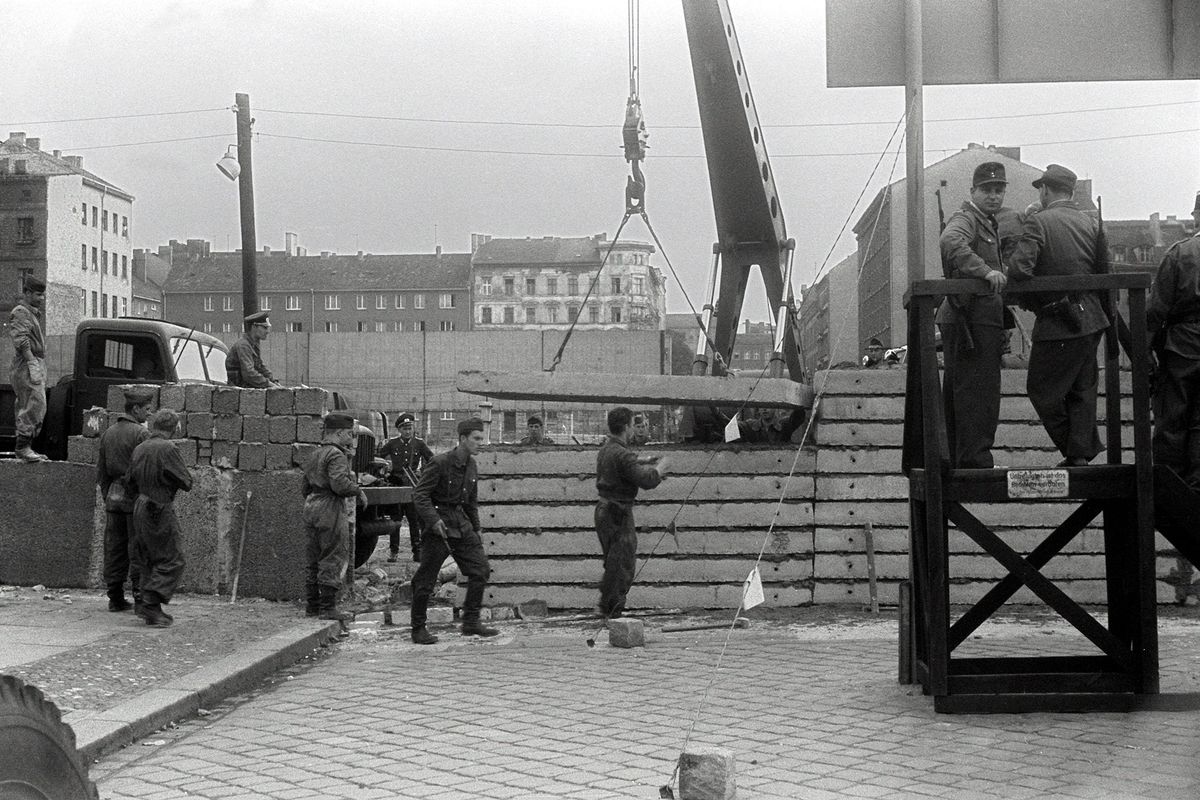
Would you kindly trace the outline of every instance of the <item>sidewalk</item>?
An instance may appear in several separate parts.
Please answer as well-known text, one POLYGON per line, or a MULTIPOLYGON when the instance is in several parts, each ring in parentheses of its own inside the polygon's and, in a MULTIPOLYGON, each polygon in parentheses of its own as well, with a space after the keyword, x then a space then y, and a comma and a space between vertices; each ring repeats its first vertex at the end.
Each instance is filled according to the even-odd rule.
POLYGON ((180 595, 169 605, 176 623, 167 629, 147 626, 130 612, 108 613, 106 595, 97 591, 0 586, 0 672, 11 674, 39 688, 61 710, 64 721, 74 729, 77 747, 89 760, 145 736, 167 724, 188 717, 230 695, 252 687, 278 669, 298 661, 338 634, 339 624, 306 618, 297 605, 250 599, 231 604, 226 597, 180 595))

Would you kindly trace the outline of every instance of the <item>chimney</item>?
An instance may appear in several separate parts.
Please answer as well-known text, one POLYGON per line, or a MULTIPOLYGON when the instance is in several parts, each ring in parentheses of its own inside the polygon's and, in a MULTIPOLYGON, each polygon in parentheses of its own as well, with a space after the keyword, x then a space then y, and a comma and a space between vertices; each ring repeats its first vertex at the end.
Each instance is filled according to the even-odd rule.
POLYGON ((442 249, 441 245, 437 245, 435 248, 435 253, 436 257, 440 259, 442 254, 442 249))
POLYGON ((360 250, 357 251, 357 257, 359 261, 363 260, 364 256, 364 251, 360 250))
POLYGON ((321 258, 329 258, 333 255, 331 251, 321 251, 321 258))
POLYGON ((262 249, 262 254, 265 256, 271 256, 271 249, 269 245, 264 245, 262 249))
POLYGON ((63 161, 73 168, 81 170, 83 167, 83 159, 81 156, 73 155, 63 156, 63 161))
POLYGON ((61 158, 61 150, 53 150, 53 156, 56 158, 61 158))
POLYGON ((8 143, 24 146, 26 141, 26 134, 23 132, 10 132, 9 135, 8 143))
POLYGON ((491 240, 491 235, 472 233, 471 236, 471 253, 473 254, 482 246, 491 240))
POLYGON ((285 251, 288 256, 292 256, 297 255, 297 241, 298 237, 296 233, 292 232, 285 232, 285 251))
POLYGON ((27 146, 31 149, 36 151, 40 151, 40 138, 28 138, 26 141, 27 146))
POLYGON ((1163 247, 1164 245, 1159 213, 1154 211, 1149 218, 1149 233, 1152 246, 1157 247, 1163 247))

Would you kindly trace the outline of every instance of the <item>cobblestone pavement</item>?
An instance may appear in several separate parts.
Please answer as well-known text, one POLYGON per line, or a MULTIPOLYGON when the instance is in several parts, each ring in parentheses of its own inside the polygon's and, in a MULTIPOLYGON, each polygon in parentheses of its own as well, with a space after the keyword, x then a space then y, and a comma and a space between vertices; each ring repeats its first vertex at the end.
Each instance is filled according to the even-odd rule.
MULTIPOLYGON (((270 687, 105 758, 91 770, 104 798, 431 798, 653 798, 669 779, 693 717, 699 715, 687 749, 714 745, 734 752, 739 798, 1054 798, 1192 800, 1200 796, 1200 711, 1197 702, 1180 703, 1190 710, 1120 713, 936 716, 930 699, 896 681, 895 621, 813 626, 764 621, 731 633, 720 669, 714 671, 727 631, 653 635, 645 648, 586 647, 587 626, 502 625, 506 634, 491 641, 468 641, 451 632, 438 646, 422 648, 407 643, 407 629, 360 630, 312 667, 281 675, 270 687)), ((1200 619, 1165 620, 1161 628, 1162 691, 1200 699, 1200 619)), ((985 626, 976 645, 1007 650, 1053 645, 1057 653, 1075 637, 1062 626, 1021 624, 985 626)))

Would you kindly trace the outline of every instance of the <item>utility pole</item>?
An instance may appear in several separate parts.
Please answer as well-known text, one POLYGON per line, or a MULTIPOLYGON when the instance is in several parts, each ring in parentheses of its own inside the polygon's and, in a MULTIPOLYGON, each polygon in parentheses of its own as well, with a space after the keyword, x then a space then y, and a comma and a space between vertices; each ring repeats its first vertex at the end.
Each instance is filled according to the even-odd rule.
POLYGON ((244 93, 236 93, 238 163, 240 170, 238 182, 241 229, 243 317, 248 316, 258 311, 256 260, 256 238, 251 145, 253 120, 250 115, 249 96, 244 93))
POLYGON ((907 285, 925 278, 925 221, 923 143, 923 28, 921 0, 907 0, 905 7, 906 148, 907 262, 907 285))

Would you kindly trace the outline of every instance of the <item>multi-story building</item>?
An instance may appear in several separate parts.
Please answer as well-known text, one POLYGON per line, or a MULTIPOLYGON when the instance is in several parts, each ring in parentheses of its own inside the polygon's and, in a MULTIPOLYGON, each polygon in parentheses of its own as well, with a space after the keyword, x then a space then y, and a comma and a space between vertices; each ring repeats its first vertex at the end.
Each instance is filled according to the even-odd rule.
MULTIPOLYGON (((379 255, 368 254, 338 255, 328 251, 317 255, 296 255, 264 248, 255 258, 260 309, 268 311, 278 332, 307 332, 366 333, 470 330, 470 254, 436 253, 379 255)), ((242 258, 240 252, 212 252, 207 241, 189 240, 186 246, 174 242, 164 250, 171 254, 171 269, 163 291, 167 319, 215 334, 236 334, 242 330, 242 258)))
POLYGON ((143 318, 164 319, 163 300, 163 289, 170 271, 170 257, 164 258, 148 250, 135 248, 131 264, 132 298, 130 315, 143 318))
POLYGON ((1179 219, 1174 215, 1169 215, 1163 220, 1158 212, 1143 220, 1105 220, 1105 228, 1111 261, 1116 271, 1138 271, 1155 274, 1166 250, 1175 242, 1196 233, 1190 219, 1179 219))
POLYGON ((565 329, 579 316, 578 328, 596 330, 665 330, 665 282, 661 271, 649 262, 656 248, 644 242, 620 241, 610 252, 606 233, 588 237, 555 237, 503 239, 476 234, 472 235, 472 282, 474 325, 476 330, 565 329))
POLYGON ((810 371, 848 362, 857 363, 860 348, 858 340, 858 297, 858 255, 856 251, 847 256, 811 286, 803 288, 799 314, 801 341, 805 367, 810 371))
POLYGON ((47 285, 45 328, 47 335, 72 334, 80 319, 91 316, 119 316, 128 314, 131 295, 130 259, 133 196, 84 169, 81 157, 42 151, 39 139, 16 132, 0 144, 0 312, 7 313, 25 275, 43 278, 47 285))

